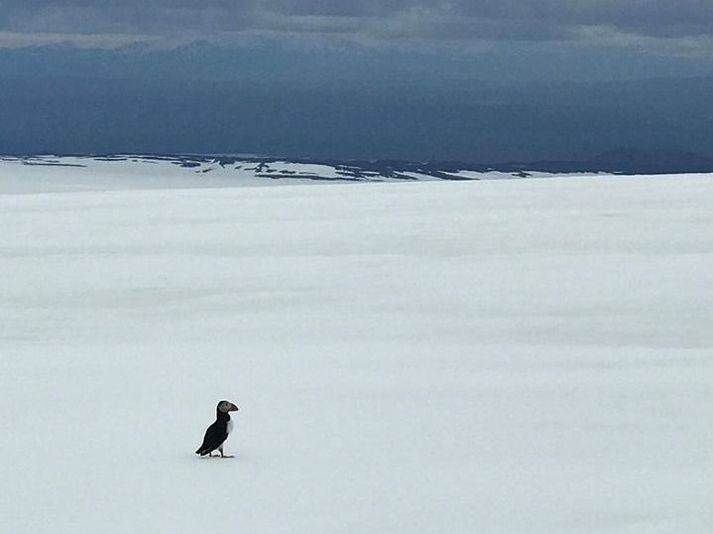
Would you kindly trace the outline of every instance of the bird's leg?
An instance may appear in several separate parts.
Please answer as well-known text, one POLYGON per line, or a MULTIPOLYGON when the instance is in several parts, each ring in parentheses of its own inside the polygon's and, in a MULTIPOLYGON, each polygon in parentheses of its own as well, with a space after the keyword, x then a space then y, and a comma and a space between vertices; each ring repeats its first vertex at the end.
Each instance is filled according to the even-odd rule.
POLYGON ((225 455, 223 450, 223 446, 221 445, 218 449, 220 453, 221 457, 226 458, 232 458, 235 456, 231 455, 225 455))

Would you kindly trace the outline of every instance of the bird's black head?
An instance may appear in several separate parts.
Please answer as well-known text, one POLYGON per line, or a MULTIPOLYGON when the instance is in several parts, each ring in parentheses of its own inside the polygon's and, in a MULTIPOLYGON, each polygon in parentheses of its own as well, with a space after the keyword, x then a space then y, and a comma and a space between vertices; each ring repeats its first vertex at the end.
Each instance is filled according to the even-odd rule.
POLYGON ((223 400, 218 403, 217 408, 219 412, 227 413, 233 411, 237 411, 239 410, 238 406, 237 406, 231 402, 226 400, 223 400))

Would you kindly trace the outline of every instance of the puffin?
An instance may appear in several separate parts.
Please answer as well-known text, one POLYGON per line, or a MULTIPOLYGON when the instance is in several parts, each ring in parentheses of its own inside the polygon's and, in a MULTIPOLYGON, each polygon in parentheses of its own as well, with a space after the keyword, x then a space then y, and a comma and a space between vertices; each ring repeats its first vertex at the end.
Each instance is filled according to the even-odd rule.
POLYGON ((207 428, 202 445, 194 452, 202 456, 213 456, 211 453, 217 449, 223 458, 232 458, 232 455, 225 455, 223 449, 223 445, 232 429, 232 422, 229 412, 239 410, 238 406, 231 402, 226 400, 222 400, 217 404, 216 411, 216 421, 207 428))

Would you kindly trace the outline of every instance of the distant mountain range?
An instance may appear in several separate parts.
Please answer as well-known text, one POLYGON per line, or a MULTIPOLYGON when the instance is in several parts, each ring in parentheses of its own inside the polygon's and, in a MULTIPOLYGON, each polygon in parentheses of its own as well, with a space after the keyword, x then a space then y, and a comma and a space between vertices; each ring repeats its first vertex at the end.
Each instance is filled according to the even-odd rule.
POLYGON ((619 149, 603 153, 586 161, 544 161, 479 164, 460 162, 417 162, 392 160, 356 161, 300 159, 236 155, 13 155, 0 157, 0 164, 85 169, 97 174, 110 173, 120 163, 136 166, 135 176, 159 174, 168 179, 172 176, 200 181, 201 176, 226 180, 241 179, 260 182, 265 180, 356 182, 505 179, 574 174, 676 174, 713 172, 713 160, 692 153, 672 151, 648 151, 632 149, 619 149))
POLYGON ((489 167, 505 172, 534 171, 557 173, 586 172, 602 172, 618 174, 668 174, 713 172, 713 159, 690 152, 671 150, 648 150, 622 148, 601 153, 594 157, 583 161, 552 161, 514 162, 502 164, 496 164, 489 167))

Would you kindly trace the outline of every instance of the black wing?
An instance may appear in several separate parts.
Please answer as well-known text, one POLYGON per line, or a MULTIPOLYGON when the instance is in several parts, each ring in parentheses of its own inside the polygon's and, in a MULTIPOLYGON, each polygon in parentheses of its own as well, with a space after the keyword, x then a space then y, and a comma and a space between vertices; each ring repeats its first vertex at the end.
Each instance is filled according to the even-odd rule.
POLYGON ((203 456, 208 454, 219 447, 227 438, 226 426, 217 421, 207 428, 202 445, 196 450, 196 454, 203 456))

